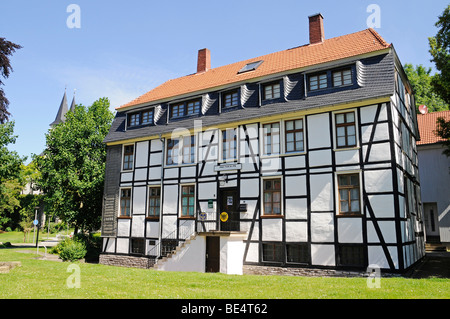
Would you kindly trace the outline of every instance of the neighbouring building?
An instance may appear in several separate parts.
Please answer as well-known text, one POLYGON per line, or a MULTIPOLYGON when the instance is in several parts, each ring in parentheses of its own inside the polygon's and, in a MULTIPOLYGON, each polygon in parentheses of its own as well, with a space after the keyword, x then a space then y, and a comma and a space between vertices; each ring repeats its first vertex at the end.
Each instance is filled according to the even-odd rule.
POLYGON ((450 119, 450 111, 444 111, 422 114, 418 114, 418 123, 421 139, 417 144, 419 162, 422 203, 423 201, 426 242, 430 244, 436 244, 437 248, 441 244, 450 250, 450 158, 443 154, 443 140, 435 134, 437 118, 441 117, 449 121, 450 119))
POLYGON ((419 184, 416 142, 419 138, 413 94, 394 47, 372 29, 325 40, 322 14, 309 16, 309 44, 211 69, 211 55, 208 49, 199 50, 196 73, 168 81, 117 109, 116 117, 106 138, 107 156, 102 225, 103 246, 100 263, 177 270, 241 274, 243 265, 256 266, 309 267, 339 269, 366 269, 370 264, 391 272, 404 271, 424 256, 424 236, 419 184))

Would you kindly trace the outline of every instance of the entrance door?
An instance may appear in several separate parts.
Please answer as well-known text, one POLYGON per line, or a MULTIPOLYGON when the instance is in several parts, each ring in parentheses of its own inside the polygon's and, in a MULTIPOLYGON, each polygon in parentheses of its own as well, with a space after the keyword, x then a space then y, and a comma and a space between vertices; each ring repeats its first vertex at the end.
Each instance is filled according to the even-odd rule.
POLYGON ((219 272, 220 270, 220 237, 206 237, 206 267, 205 271, 208 272, 219 272))
POLYGON ((238 208, 239 206, 239 199, 236 188, 227 188, 225 189, 221 189, 219 193, 220 207, 219 215, 220 217, 220 231, 240 231, 240 216, 238 208))
POLYGON ((439 234, 438 214, 437 207, 437 203, 424 203, 424 213, 425 223, 426 237, 427 241, 440 241, 439 234))

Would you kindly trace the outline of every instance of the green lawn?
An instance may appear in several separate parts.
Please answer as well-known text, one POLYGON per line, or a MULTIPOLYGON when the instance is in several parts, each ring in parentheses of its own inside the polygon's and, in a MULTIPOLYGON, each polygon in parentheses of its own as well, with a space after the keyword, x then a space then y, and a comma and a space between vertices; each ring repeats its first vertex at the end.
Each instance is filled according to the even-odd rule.
POLYGON ((23 266, 14 268, 8 273, 0 273, 0 298, 5 299, 53 298, 72 299, 81 299, 126 298, 133 299, 146 298, 221 299, 272 299, 276 298, 327 299, 345 298, 356 299, 379 299, 404 298, 408 299, 425 298, 450 298, 450 279, 425 279, 381 278, 381 288, 368 288, 366 278, 325 278, 281 276, 231 275, 203 273, 173 272, 107 266, 98 264, 74 263, 80 267, 80 288, 68 288, 67 279, 75 274, 68 271, 69 263, 35 259, 35 249, 15 248, 0 249, 0 261, 20 261, 23 266))

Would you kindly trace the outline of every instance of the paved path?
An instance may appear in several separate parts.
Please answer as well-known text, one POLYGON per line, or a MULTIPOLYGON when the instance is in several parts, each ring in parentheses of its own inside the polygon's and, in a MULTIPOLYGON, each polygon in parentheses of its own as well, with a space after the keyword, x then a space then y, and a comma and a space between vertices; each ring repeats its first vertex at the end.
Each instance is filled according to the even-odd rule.
POLYGON ((417 279, 430 278, 434 277, 437 278, 450 278, 450 252, 427 252, 423 260, 411 270, 408 277, 417 279))

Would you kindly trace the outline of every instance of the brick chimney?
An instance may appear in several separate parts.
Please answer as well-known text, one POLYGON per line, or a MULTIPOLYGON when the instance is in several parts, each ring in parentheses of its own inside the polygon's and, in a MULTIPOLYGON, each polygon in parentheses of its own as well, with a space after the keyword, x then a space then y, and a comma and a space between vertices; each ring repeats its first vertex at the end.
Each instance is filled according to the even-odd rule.
POLYGON ((323 16, 319 13, 314 15, 309 16, 309 34, 310 44, 321 43, 324 41, 324 33, 323 20, 323 16))
POLYGON ((210 68, 211 70, 211 63, 210 50, 206 48, 198 51, 197 74, 198 73, 200 73, 208 71, 210 68))

